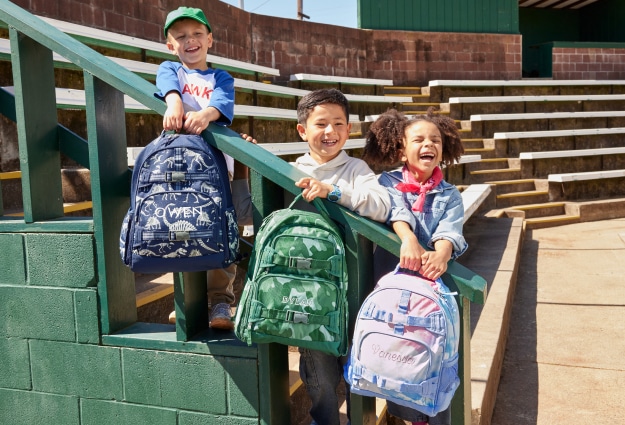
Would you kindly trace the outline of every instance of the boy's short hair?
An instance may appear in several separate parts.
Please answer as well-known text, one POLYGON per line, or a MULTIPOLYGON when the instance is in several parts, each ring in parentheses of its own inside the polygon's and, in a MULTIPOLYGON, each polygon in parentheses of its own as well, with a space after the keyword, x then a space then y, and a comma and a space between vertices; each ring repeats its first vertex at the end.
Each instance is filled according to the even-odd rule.
POLYGON ((316 106, 326 104, 336 104, 344 109, 346 120, 349 120, 349 107, 348 100, 342 92, 336 89, 319 89, 310 92, 300 99, 297 108, 297 115, 298 123, 304 125, 308 118, 310 113, 316 106))
POLYGON ((169 28, 172 24, 178 20, 183 19, 192 19, 205 25, 208 29, 209 33, 212 32, 211 27, 204 13, 201 9, 182 6, 172 11, 167 15, 164 27, 164 33, 167 38, 167 32, 169 28))

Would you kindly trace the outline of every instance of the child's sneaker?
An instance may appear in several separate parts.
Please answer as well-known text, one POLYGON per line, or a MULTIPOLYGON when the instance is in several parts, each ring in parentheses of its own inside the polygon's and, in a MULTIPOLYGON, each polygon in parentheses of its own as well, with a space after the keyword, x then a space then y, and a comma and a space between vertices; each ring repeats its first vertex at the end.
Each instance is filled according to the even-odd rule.
POLYGON ((226 303, 220 303, 213 306, 209 318, 209 327, 216 329, 232 331, 234 328, 234 323, 232 320, 232 316, 231 312, 230 305, 226 303))

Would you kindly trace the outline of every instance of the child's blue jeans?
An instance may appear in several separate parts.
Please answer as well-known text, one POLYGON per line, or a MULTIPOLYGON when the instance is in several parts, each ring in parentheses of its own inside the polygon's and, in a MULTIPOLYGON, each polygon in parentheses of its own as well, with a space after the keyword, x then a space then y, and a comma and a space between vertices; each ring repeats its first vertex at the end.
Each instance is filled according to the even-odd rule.
MULTIPOLYGON (((313 420, 312 425, 340 425, 338 398, 336 391, 339 382, 343 382, 345 386, 347 406, 347 416, 350 417, 350 393, 349 386, 343 378, 343 368, 347 360, 347 356, 338 357, 319 351, 300 348, 300 376, 305 385, 312 403, 310 414, 313 420)), ((432 425, 451 425, 451 408, 444 410, 432 418, 416 410, 387 401, 387 410, 392 415, 411 422, 425 421, 432 425)))
POLYGON ((392 415, 403 420, 413 422, 417 422, 421 421, 428 422, 429 425, 451 425, 451 409, 450 407, 433 417, 430 417, 416 410, 387 401, 387 411, 392 415))
POLYGON ((306 387, 308 393, 312 402, 310 413, 313 420, 313 424, 324 425, 340 425, 338 398, 336 391, 337 386, 341 381, 345 384, 346 390, 347 410, 349 419, 349 397, 350 399, 349 387, 343 378, 343 366, 347 360, 346 356, 338 357, 319 351, 300 348, 300 376, 306 387))

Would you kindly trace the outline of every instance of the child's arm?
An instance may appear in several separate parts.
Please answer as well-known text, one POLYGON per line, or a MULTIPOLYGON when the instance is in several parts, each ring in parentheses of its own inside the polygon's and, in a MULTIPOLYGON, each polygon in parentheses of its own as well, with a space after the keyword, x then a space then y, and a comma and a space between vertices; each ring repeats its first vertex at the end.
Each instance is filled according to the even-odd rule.
POLYGON ((302 194, 303 198, 307 201, 310 202, 318 197, 323 198, 327 198, 328 194, 333 190, 333 186, 331 184, 320 181, 311 177, 306 177, 301 179, 295 183, 296 186, 303 189, 302 194))
POLYGON ((208 127, 211 122, 219 120, 221 117, 221 112, 214 107, 210 106, 199 111, 191 111, 184 114, 184 121, 183 128, 187 134, 199 134, 208 127))
POLYGON ((448 262, 451 258, 453 250, 453 246, 451 242, 445 239, 439 239, 434 243, 435 251, 425 251, 421 257, 422 266, 420 271, 421 275, 429 279, 434 280, 436 279, 446 272, 448 262))
POLYGON ((170 130, 179 131, 182 127, 183 123, 184 111, 183 104, 179 93, 175 91, 170 91, 165 97, 165 101, 167 105, 167 109, 163 117, 163 126, 164 130, 170 130))
POLYGON ((171 130, 178 131, 182 128, 184 115, 184 109, 180 92, 180 85, 178 79, 176 69, 181 66, 171 61, 165 61, 160 64, 157 73, 156 80, 156 84, 158 91, 154 93, 154 96, 166 102, 167 109, 163 117, 163 126, 164 130, 171 130))
POLYGON ((410 270, 417 271, 421 270, 422 266, 422 257, 426 251, 420 244, 417 238, 409 224, 403 221, 396 221, 392 223, 393 229, 400 239, 401 241, 399 266, 410 270))

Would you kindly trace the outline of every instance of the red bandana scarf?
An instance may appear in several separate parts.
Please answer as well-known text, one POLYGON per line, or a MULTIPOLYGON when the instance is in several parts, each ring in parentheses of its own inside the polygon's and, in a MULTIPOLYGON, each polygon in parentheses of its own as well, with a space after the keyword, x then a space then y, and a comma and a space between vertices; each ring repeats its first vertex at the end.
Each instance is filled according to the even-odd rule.
POLYGON ((408 168, 405 164, 402 171, 403 182, 396 185, 395 188, 404 193, 418 193, 418 197, 412 206, 412 211, 421 212, 425 203, 426 193, 428 192, 438 185, 443 179, 442 172, 438 166, 434 170, 431 177, 423 184, 419 183, 414 176, 408 169, 408 168))

